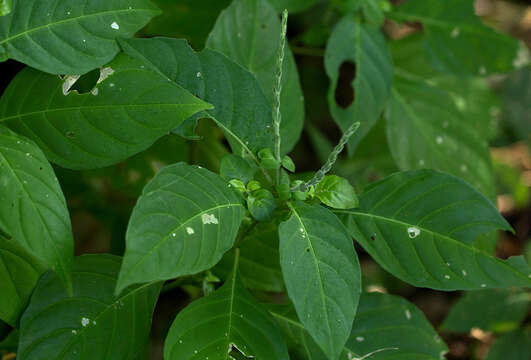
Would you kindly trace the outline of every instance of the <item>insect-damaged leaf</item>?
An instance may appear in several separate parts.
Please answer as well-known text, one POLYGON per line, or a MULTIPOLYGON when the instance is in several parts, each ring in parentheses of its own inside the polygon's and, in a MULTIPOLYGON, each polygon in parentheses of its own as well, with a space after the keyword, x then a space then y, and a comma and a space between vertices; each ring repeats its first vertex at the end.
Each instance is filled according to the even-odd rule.
POLYGON ((102 167, 119 162, 147 148, 190 116, 211 106, 192 95, 184 89, 155 72, 147 69, 145 65, 124 55, 120 55, 101 71, 99 82, 91 92, 82 94, 69 90, 77 78, 70 76, 62 80, 58 76, 46 74, 30 68, 25 69, 16 76, 0 100, 0 122, 35 141, 43 150, 49 159, 61 166, 73 169, 84 169, 102 167))
POLYGON ((8 234, 11 241, 19 245, 29 253, 24 258, 34 257, 45 266, 54 270, 60 277, 66 286, 70 289, 70 274, 73 255, 73 239, 69 214, 64 196, 53 170, 40 149, 30 140, 13 132, 0 124, 0 183, 2 187, 0 194, 0 230, 8 234))
POLYGON ((360 195, 359 209, 334 211, 341 217, 351 234, 380 265, 397 277, 415 286, 444 290, 498 288, 517 286, 531 286, 531 270, 522 257, 514 257, 507 260, 500 260, 474 246, 474 242, 478 235, 497 229, 510 230, 511 228, 490 201, 463 181, 455 177, 431 170, 419 170, 394 174, 367 187, 364 193, 360 195))
POLYGON ((10 15, 0 17, 0 59, 13 58, 45 72, 56 74, 83 74, 112 60, 120 49, 115 39, 119 37, 131 37, 160 11, 148 0, 93 0, 89 1, 53 0, 15 0, 10 15))
POLYGON ((318 205, 311 206, 301 202, 293 206, 290 218, 279 225, 280 253, 280 262, 288 294, 293 302, 299 318, 306 329, 328 357, 333 360, 338 359, 351 330, 361 290, 361 274, 358 259, 351 239, 339 220, 332 212, 318 205))
POLYGON ((131 284, 169 279, 184 275, 194 274, 210 268, 220 260, 223 254, 233 246, 244 212, 241 196, 234 191, 220 176, 204 169, 182 163, 178 163, 164 168, 158 172, 150 183, 146 186, 133 211, 126 234, 126 250, 117 287, 117 294, 131 284))
MULTIPOLYGON (((237 273, 237 268, 233 267, 232 273, 223 286, 213 293, 190 304, 178 314, 171 327, 165 342, 164 355, 164 360, 221 359, 234 359, 231 355, 235 352, 239 352, 246 358, 276 360, 288 360, 289 358, 285 342, 276 323, 268 312, 260 306, 242 284, 237 273)), ((238 263, 238 254, 236 254, 234 264, 238 263)))
POLYGON ((61 360, 102 359, 125 360, 141 358, 143 348, 147 345, 153 311, 161 287, 161 283, 152 283, 133 288, 119 297, 114 297, 114 290, 120 264, 119 257, 108 255, 85 255, 75 259, 72 273, 73 287, 73 296, 67 295, 54 273, 48 272, 42 277, 21 320, 19 350, 16 359, 27 360, 43 360, 48 359, 61 360))

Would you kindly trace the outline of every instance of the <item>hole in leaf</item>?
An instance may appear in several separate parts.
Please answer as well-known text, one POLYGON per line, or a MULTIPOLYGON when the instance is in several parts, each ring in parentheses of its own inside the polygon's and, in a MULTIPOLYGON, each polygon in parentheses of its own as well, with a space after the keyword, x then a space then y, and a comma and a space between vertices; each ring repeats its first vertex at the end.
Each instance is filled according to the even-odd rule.
POLYGON ((376 234, 372 234, 370 238, 370 239, 374 241, 376 238, 376 234))
POLYGON ((351 61, 344 61, 341 65, 339 69, 339 73, 338 80, 334 95, 335 97, 336 104, 340 107, 344 109, 348 108, 353 102, 355 97, 355 90, 352 85, 356 75, 356 68, 355 64, 351 61))
POLYGON ((100 75, 100 69, 95 69, 83 75, 74 83, 70 89, 70 91, 75 90, 80 94, 88 93, 92 91, 92 90, 96 85, 100 75))
POLYGON ((309 254, 310 250, 309 248, 308 248, 306 248, 306 252, 308 252, 309 254))
POLYGON ((244 360, 255 359, 255 357, 253 356, 247 356, 239 349, 233 344, 231 344, 231 347, 229 353, 229 358, 231 357, 236 360, 244 360))
POLYGON ((67 137, 69 138, 73 138, 75 137, 75 133, 72 131, 68 131, 66 134, 67 137))

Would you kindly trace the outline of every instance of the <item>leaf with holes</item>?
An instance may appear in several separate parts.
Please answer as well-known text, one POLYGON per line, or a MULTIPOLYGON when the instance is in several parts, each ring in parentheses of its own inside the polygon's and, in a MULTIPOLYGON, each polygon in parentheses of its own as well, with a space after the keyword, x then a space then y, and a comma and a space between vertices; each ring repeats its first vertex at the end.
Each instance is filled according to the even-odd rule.
POLYGON ((334 214, 319 205, 308 205, 301 202, 293 206, 290 218, 279 225, 280 253, 280 261, 288 295, 293 302, 299 318, 304 326, 330 359, 334 360, 338 358, 351 330, 361 290, 361 274, 358 259, 351 240, 346 230, 334 214))
MULTIPOLYGON (((270 103, 273 104, 277 62, 281 25, 275 10, 266 0, 234 0, 230 6, 221 13, 207 41, 206 46, 222 53, 254 74, 270 103)), ((280 109, 282 117, 281 128, 281 153, 285 154, 292 150, 299 138, 302 130, 304 119, 304 102, 297 69, 293 55, 286 45, 282 76, 282 89, 280 99, 280 109)))
MULTIPOLYGON (((245 233, 240 243, 239 275, 243 283, 247 288, 252 289, 273 292, 282 292, 284 289, 284 284, 280 267, 280 257, 278 248, 279 244, 278 233, 278 220, 274 219, 273 221, 257 223, 245 233)), ((235 251, 229 251, 214 268, 215 273, 225 279, 229 277, 234 259, 234 255, 235 251)))
POLYGON ((244 208, 240 196, 218 175, 204 169, 182 163, 178 163, 164 168, 158 172, 150 183, 146 186, 133 211, 126 234, 126 250, 117 286, 117 294, 131 284, 170 279, 185 275, 191 275, 210 268, 218 262, 226 251, 233 246, 244 212, 244 208))
POLYGON ((460 179, 432 170, 420 170, 394 174, 367 187, 361 196, 359 208, 354 210, 335 210, 341 216, 350 233, 381 266, 395 276, 415 286, 444 290, 495 288, 518 286, 531 287, 531 270, 522 257, 514 257, 507 260, 500 260, 475 247, 473 242, 480 235, 496 229, 511 230, 510 226, 498 212, 495 206, 486 198, 460 179))
POLYGON ((40 70, 54 74, 83 74, 112 60, 120 49, 115 39, 121 37, 131 37, 153 17, 159 14, 159 10, 148 0, 94 0, 82 2, 73 2, 69 0, 16 0, 10 14, 0 18, 0 58, 11 58, 25 63, 40 70))
POLYGON ((4 231, 13 241, 20 245, 32 256, 49 268, 53 269, 60 277, 66 286, 70 289, 70 273, 73 256, 73 240, 70 219, 65 199, 53 170, 40 149, 31 141, 24 137, 19 135, 0 125, 0 185, 9 191, 0 191, 0 230, 4 231))
POLYGON ((452 306, 449 313, 441 326, 441 330, 448 332, 464 333, 468 333, 474 328, 478 328, 485 331, 504 332, 515 330, 526 317, 529 306, 526 300, 525 293, 517 289, 487 289, 487 290, 467 292, 452 306))
MULTIPOLYGON (((258 163, 255 153, 264 148, 273 148, 273 133, 271 127, 271 108, 257 81, 252 74, 218 52, 208 49, 198 53, 194 52, 184 40, 165 38, 153 38, 149 39, 131 39, 119 41, 127 54, 145 61, 150 68, 157 71, 206 101, 214 105, 214 109, 205 112, 204 116, 212 118, 223 131, 227 137, 235 154, 248 154, 258 163)), ((189 120, 195 122, 196 118, 189 120)))
POLYGON ((234 353, 241 353, 238 359, 242 358, 277 360, 288 360, 289 358, 284 339, 280 334, 280 330, 270 314, 260 306, 242 284, 237 273, 238 254, 236 254, 232 273, 223 286, 210 295, 193 302, 178 314, 170 329, 165 342, 164 353, 164 360, 213 359, 234 359, 234 353))
POLYGON ((28 67, 16 76, 0 100, 0 122, 14 130, 31 138, 41 147, 49 159, 61 166, 73 169, 84 169, 102 167, 119 162, 149 147, 159 138, 166 134, 192 115, 212 106, 195 97, 179 86, 145 67, 141 62, 131 59, 124 55, 120 55, 111 63, 101 70, 99 82, 91 92, 82 94, 69 90, 77 78, 68 76, 62 81, 58 76, 41 73, 28 67))
MULTIPOLYGON (((421 311, 406 300, 396 296, 376 293, 365 293, 361 295, 355 321, 348 340, 341 353, 340 360, 353 360, 370 359, 389 360, 399 358, 425 360, 439 360, 449 350, 421 311)), ((307 360, 327 360, 326 356, 321 351, 297 318, 294 309, 289 305, 274 305, 269 308, 271 313, 293 344, 290 350, 307 360)))
POLYGON ((424 50, 426 58, 440 71, 453 73, 457 75, 485 75, 498 72, 505 72, 513 69, 513 62, 517 54, 518 44, 517 40, 499 32, 483 24, 482 20, 474 13, 474 0, 412 0, 400 5, 393 10, 391 15, 396 21, 421 22, 424 27, 424 50))
POLYGON ((379 118, 390 95, 393 73, 393 66, 390 54, 384 37, 377 27, 367 24, 363 24, 352 15, 346 15, 334 28, 327 45, 324 59, 326 72, 331 81, 328 93, 328 100, 332 116, 342 131, 346 131, 356 120, 361 123, 360 129, 349 141, 348 151, 351 156, 360 141, 370 130, 375 124, 379 118), (355 79, 350 85, 354 88, 355 96, 351 103, 344 106, 337 103, 335 95, 338 84, 340 67, 344 62, 355 64, 355 79))
POLYGON ((28 302, 32 292, 41 274, 45 271, 46 267, 42 264, 34 257, 29 254, 25 249, 14 241, 6 238, 0 235, 0 292, 2 295, 0 298, 0 319, 6 322, 13 327, 18 327, 18 321, 21 314, 25 308, 28 302))
POLYGON ((110 255, 85 255, 75 259, 72 273, 73 285, 73 296, 69 296, 63 289, 56 276, 49 271, 42 277, 21 320, 19 349, 17 359, 25 360, 64 359, 74 360, 91 358, 96 359, 112 359, 121 360, 141 358, 141 350, 147 345, 153 310, 161 287, 160 283, 152 283, 133 288, 116 299, 113 295, 121 259, 110 255))

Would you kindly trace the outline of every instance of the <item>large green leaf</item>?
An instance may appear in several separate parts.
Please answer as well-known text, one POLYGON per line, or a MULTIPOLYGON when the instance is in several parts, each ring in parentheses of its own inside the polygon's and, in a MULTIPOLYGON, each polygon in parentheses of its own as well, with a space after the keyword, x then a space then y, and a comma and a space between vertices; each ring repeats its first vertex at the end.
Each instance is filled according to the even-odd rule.
POLYGON ((9 324, 13 327, 17 327, 19 318, 26 306, 33 290, 41 274, 45 271, 46 267, 42 264, 34 257, 29 254, 26 250, 14 241, 10 240, 0 235, 0 295, 0 318, 9 324))
POLYGON ((350 139, 348 149, 351 156, 360 141, 370 130, 379 118, 390 95, 393 73, 393 66, 390 54, 384 36, 376 26, 363 24, 352 15, 347 15, 337 24, 331 35, 327 45, 324 59, 326 72, 331 81, 328 94, 328 100, 332 116, 342 131, 346 131, 355 121, 361 122, 361 126, 357 133, 350 139), (355 95, 352 103, 344 108, 336 102, 335 94, 338 83, 340 66, 346 62, 355 64, 355 77, 352 83, 355 95))
POLYGON ((494 179, 487 139, 478 128, 487 129, 490 124, 490 118, 482 118, 480 122, 473 116, 461 112, 456 105, 449 92, 423 79, 407 79, 397 75, 390 102, 385 114, 387 122, 387 137, 392 155, 400 169, 405 170, 421 168, 431 168, 446 172, 465 179, 489 198, 494 198, 494 179))
POLYGON ((237 274, 238 255, 236 255, 232 274, 223 286, 213 293, 190 304, 178 314, 171 327, 165 342, 164 355, 164 360, 213 359, 217 360, 234 359, 232 352, 240 352, 245 358, 275 360, 288 360, 289 358, 285 343, 277 324, 268 312, 260 306, 252 296, 244 287, 237 274))
MULTIPOLYGON (((276 71, 281 25, 275 10, 266 0, 234 0, 232 4, 221 13, 207 41, 207 46, 222 53, 254 74, 270 103, 273 103, 276 80, 276 71)), ((304 122, 304 102, 297 69, 293 55, 288 47, 286 47, 282 78, 282 88, 280 100, 280 108, 282 117, 281 128, 281 150, 283 154, 289 152, 298 141, 304 122)))
MULTIPOLYGON (((243 283, 247 288, 265 291, 280 292, 284 291, 284 284, 280 267, 280 257, 278 248, 279 244, 278 233, 278 221, 270 221, 266 222, 259 222, 252 226, 242 238, 239 247, 240 251, 239 268, 239 275, 243 283)), ((226 254, 215 268, 215 272, 223 278, 228 278, 231 272, 234 259, 234 250, 226 254)))
POLYGON ((70 288, 70 273, 73 256, 73 240, 69 214, 67 208, 65 199, 53 170, 40 149, 31 141, 19 135, 0 125, 0 183, 5 190, 0 192, 0 229, 37 259, 48 267, 56 271, 65 284, 70 288))
POLYGON ((393 9, 392 16, 395 20, 413 22, 420 21, 424 27, 425 55, 434 66, 441 71, 454 73, 458 75, 484 75, 497 72, 504 72, 512 69, 518 46, 517 40, 484 25, 474 12, 474 0, 410 0, 393 9))
POLYGON ((218 262, 224 253, 232 247, 244 213, 241 197, 218 175, 205 169, 181 163, 162 168, 145 188, 134 209, 128 227, 126 238, 126 250, 117 287, 117 294, 131 284, 169 279, 197 273, 210 268, 218 262))
POLYGON ((100 81, 90 93, 79 94, 69 89, 75 79, 68 77, 63 80, 54 75, 50 75, 28 68, 17 75, 0 100, 0 121, 12 129, 33 139, 43 150, 49 159, 61 166, 74 169, 83 169, 101 167, 119 162, 147 148, 190 116, 212 106, 195 97, 179 86, 159 74, 145 68, 143 64, 124 55, 120 55, 105 68, 101 70, 100 81))
POLYGON ((503 332, 515 330, 527 315, 529 304, 521 299, 522 292, 514 289, 487 289, 487 290, 467 292, 454 304, 444 322, 441 326, 441 330, 451 332, 466 333, 470 332, 472 328, 477 328, 487 331, 503 332))
POLYGON ((120 51, 115 39, 119 37, 131 37, 160 11, 148 0, 100 0, 82 1, 60 0, 16 0, 12 12, 8 15, 0 18, 0 59, 13 58, 43 71, 55 74, 83 74, 110 61, 120 51))
POLYGON ((425 287, 443 290, 497 288, 516 286, 531 286, 531 270, 522 257, 514 257, 507 260, 500 260, 475 247, 474 240, 481 234, 497 229, 511 230, 509 225, 486 198, 460 179, 432 170, 419 170, 394 174, 367 187, 365 192, 360 196, 360 205, 358 209, 346 210, 336 210, 342 217, 350 233, 381 266, 397 277, 417 287, 425 287))
MULTIPOLYGON (((421 311, 406 300, 396 296, 374 293, 365 293, 361 295, 355 322, 347 342, 340 357, 341 360, 367 359, 387 360, 396 359, 419 360, 441 360, 448 349, 421 311)), ((298 320, 291 306, 280 305, 271 307, 270 311, 293 343, 292 350, 303 358, 309 360, 326 360, 325 356, 298 320)))
POLYGON ((211 118, 219 125, 226 135, 235 153, 242 154, 248 154, 257 160, 254 154, 264 148, 273 148, 273 134, 271 125, 272 119, 270 106, 258 83, 252 74, 218 52, 209 49, 196 53, 187 45, 186 41, 167 38, 154 38, 150 39, 136 39, 124 40, 120 42, 125 52, 130 55, 145 61, 150 67, 182 86, 206 101, 214 105, 214 109, 206 111, 204 115, 211 118))
POLYGON ((299 318, 304 326, 330 359, 334 360, 338 358, 351 330, 361 290, 361 274, 359 264, 352 241, 347 232, 335 215, 328 210, 318 205, 309 205, 298 202, 293 208, 290 218, 279 225, 280 253, 280 262, 288 294, 293 302, 299 318))
POLYGON ((117 298, 113 296, 120 263, 120 258, 109 255, 85 255, 75 259, 72 275, 74 292, 72 298, 64 291, 56 276, 49 272, 42 277, 21 320, 19 351, 17 359, 43 360, 48 359, 60 360, 100 359, 125 360, 142 358, 141 350, 147 344, 153 311, 161 285, 152 283, 133 288, 128 292, 117 298))
POLYGON ((529 327, 519 329, 513 332, 507 334, 495 340, 488 352, 486 360, 522 360, 531 358, 531 327, 529 327))

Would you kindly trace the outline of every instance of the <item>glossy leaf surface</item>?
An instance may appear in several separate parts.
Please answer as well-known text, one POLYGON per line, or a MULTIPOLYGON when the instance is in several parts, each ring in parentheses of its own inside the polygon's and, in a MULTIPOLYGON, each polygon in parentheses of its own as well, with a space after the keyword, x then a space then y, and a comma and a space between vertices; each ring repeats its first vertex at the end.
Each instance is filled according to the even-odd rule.
POLYGON ((73 256, 73 240, 70 219, 65 199, 57 179, 52 168, 46 159, 43 153, 31 140, 19 135, 0 125, 0 182, 2 186, 0 193, 0 229, 6 233, 16 243, 41 262, 47 267, 56 271, 68 288, 70 286, 70 273, 73 256))
POLYGON ((27 68, 17 75, 0 100, 0 122, 35 141, 43 150, 49 159, 59 165, 73 169, 84 169, 102 167, 119 162, 149 147, 159 138, 166 134, 192 115, 211 106, 197 98, 176 84, 170 82, 159 74, 147 69, 145 65, 124 55, 120 55, 114 61, 101 71, 99 84, 89 93, 79 94, 69 90, 73 78, 69 77, 63 80, 56 76, 43 73, 27 68))
POLYGON ((381 266, 395 276, 415 286, 444 290, 493 288, 501 288, 515 286, 531 286, 531 270, 522 257, 514 257, 507 260, 500 260, 474 246, 474 241, 478 236, 496 229, 511 230, 509 225, 486 198, 460 179, 431 170, 420 170, 394 174, 367 187, 364 193, 360 195, 360 205, 358 209, 334 211, 342 218, 350 233, 381 266))
POLYGON ((131 37, 153 17, 159 14, 159 10, 148 0, 93 0, 84 2, 65 0, 15 0, 10 14, 0 18, 0 59, 13 58, 45 72, 56 74, 83 74, 112 60, 119 50, 115 39, 121 37, 131 37))
POLYGON ((39 282, 27 309, 22 317, 19 348, 17 359, 25 360, 66 359, 73 360, 90 359, 112 359, 121 360, 138 359, 142 357, 142 350, 147 343, 153 310, 160 290, 160 284, 147 284, 133 288, 119 297, 114 298, 114 290, 120 264, 120 258, 109 255, 85 255, 75 259, 72 275, 74 292, 72 298, 64 291, 56 276, 50 272, 46 273, 39 282))
POLYGON ((347 15, 335 27, 327 44, 324 60, 326 72, 331 81, 328 93, 328 100, 332 116, 342 131, 346 131, 354 122, 361 122, 360 128, 350 140, 348 150, 351 156, 360 141, 370 130, 379 118, 390 95, 393 73, 393 66, 390 54, 384 37, 380 30, 375 26, 363 24, 353 16, 347 15), (349 63, 355 67, 355 76, 351 84, 354 92, 352 103, 339 105, 336 100, 335 94, 341 67, 343 63, 349 63))
POLYGON ((335 175, 328 175, 315 187, 315 196, 321 200, 324 204, 333 208, 346 209, 357 207, 358 203, 358 199, 354 189, 347 180, 335 175))
POLYGON ((204 169, 182 163, 178 163, 164 168, 158 172, 150 183, 146 186, 133 211, 126 234, 126 250, 117 288, 117 294, 131 284, 171 279, 184 275, 191 275, 210 268, 218 262, 226 251, 232 247, 244 213, 241 197, 218 175, 204 169))
POLYGON ((337 359, 350 333, 361 291, 361 277, 359 263, 351 239, 339 220, 332 212, 320 206, 297 203, 293 208, 290 218, 279 225, 280 253, 280 262, 288 294, 293 302, 299 318, 304 326, 330 359, 337 359))

